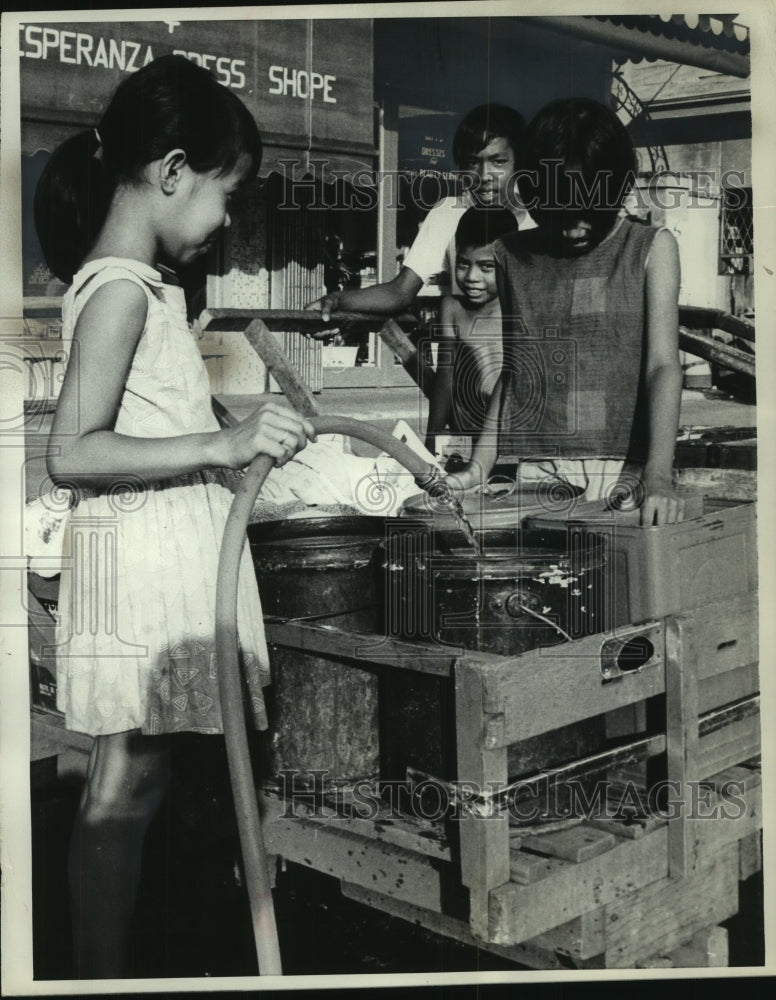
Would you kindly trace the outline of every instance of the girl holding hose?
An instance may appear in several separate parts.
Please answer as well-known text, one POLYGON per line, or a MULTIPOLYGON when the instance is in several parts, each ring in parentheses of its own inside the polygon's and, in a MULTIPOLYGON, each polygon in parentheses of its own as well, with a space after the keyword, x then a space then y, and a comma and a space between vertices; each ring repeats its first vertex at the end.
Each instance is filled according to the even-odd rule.
MULTIPOLYGON (((232 499, 220 470, 242 468, 263 453, 282 466, 315 435, 311 423, 269 396, 251 416, 233 428, 220 429, 211 409, 208 376, 187 322, 185 304, 173 272, 205 254, 229 222, 237 194, 257 174, 263 149, 256 124, 241 101, 205 70, 179 56, 164 56, 123 80, 95 129, 73 136, 54 152, 36 193, 36 223, 46 259, 55 274, 70 285, 63 302, 63 339, 70 344, 70 357, 52 429, 47 466, 55 484, 71 489, 73 500, 61 585, 57 648, 57 698, 68 727, 95 736, 70 848, 69 871, 77 978, 117 978, 126 974, 127 935, 137 890, 144 837, 168 787, 169 735, 178 732, 219 733, 223 729, 214 643, 215 583, 221 537, 232 499)), ((262 687, 270 680, 261 611, 249 554, 243 549, 237 607, 241 657, 255 726, 267 726, 262 687)))

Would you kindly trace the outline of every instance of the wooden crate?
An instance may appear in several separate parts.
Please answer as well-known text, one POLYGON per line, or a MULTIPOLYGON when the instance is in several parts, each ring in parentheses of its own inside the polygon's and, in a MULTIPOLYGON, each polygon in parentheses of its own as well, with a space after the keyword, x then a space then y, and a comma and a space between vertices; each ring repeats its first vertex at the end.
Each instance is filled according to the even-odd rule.
POLYGON ((758 848, 762 819, 761 782, 755 759, 760 746, 756 628, 757 594, 748 595, 618 631, 505 657, 357 634, 302 623, 268 624, 269 642, 363 665, 365 669, 407 670, 450 677, 454 685, 458 783, 439 783, 457 808, 458 818, 427 821, 396 812, 383 802, 349 815, 311 801, 291 804, 278 796, 265 796, 266 837, 271 852, 339 878, 346 895, 450 937, 480 946, 535 968, 620 968, 724 960, 723 933, 714 927, 738 911, 737 886, 761 864, 758 848), (665 815, 594 815, 532 827, 497 808, 511 788, 507 766, 508 748, 516 742, 603 713, 631 711, 634 719, 652 719, 652 730, 628 741, 638 745, 642 770, 614 756, 606 772, 610 789, 635 788, 633 774, 644 773, 648 782, 640 794, 660 802, 660 789, 670 792, 665 815), (620 669, 616 650, 632 639, 647 651, 638 669, 620 669))

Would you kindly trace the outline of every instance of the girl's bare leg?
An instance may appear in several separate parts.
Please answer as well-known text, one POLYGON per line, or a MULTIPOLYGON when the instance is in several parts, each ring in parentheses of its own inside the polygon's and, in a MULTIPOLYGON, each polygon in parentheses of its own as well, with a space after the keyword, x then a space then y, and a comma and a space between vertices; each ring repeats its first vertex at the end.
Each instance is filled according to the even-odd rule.
POLYGON ((169 780, 169 739, 163 736, 144 736, 138 731, 96 737, 90 757, 85 784, 71 840, 68 864, 74 944, 75 976, 81 979, 120 978, 126 974, 127 932, 135 904, 144 841, 147 830, 165 795, 169 780))

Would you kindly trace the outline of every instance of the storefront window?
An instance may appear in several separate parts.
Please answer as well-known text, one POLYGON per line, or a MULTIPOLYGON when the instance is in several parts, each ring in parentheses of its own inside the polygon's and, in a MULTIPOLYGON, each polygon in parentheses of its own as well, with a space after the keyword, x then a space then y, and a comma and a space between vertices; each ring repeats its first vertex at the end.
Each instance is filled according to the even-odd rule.
POLYGON ((753 223, 752 188, 723 189, 722 207, 720 223, 720 274, 750 274, 753 255, 753 223))

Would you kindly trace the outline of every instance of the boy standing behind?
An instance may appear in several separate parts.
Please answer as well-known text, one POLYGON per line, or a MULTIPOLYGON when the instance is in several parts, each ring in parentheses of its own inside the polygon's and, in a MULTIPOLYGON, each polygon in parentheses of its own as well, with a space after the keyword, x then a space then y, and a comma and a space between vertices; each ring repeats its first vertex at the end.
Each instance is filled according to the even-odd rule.
POLYGON ((477 437, 482 429, 488 402, 502 368, 501 313, 496 282, 496 266, 493 243, 508 233, 519 229, 514 213, 504 208, 471 207, 462 216, 456 230, 454 272, 455 282, 461 293, 443 296, 440 306, 439 324, 433 330, 437 348, 436 374, 430 401, 425 446, 434 453, 436 435, 445 431, 477 437))
MULTIPOLYGON (((320 309, 323 320, 328 321, 338 311, 359 311, 392 316, 408 308, 425 284, 435 283, 438 275, 452 271, 455 228, 469 206, 503 206, 514 214, 520 226, 531 228, 535 225, 517 197, 515 178, 516 164, 524 128, 522 116, 512 108, 495 103, 478 106, 467 114, 457 128, 453 143, 453 156, 460 170, 468 176, 470 184, 457 195, 444 198, 431 209, 423 222, 398 274, 390 280, 364 289, 349 288, 330 293, 308 305, 308 309, 320 309)), ((326 337, 329 331, 324 330, 313 336, 326 337)), ((452 290, 457 291, 453 279, 452 290)))

